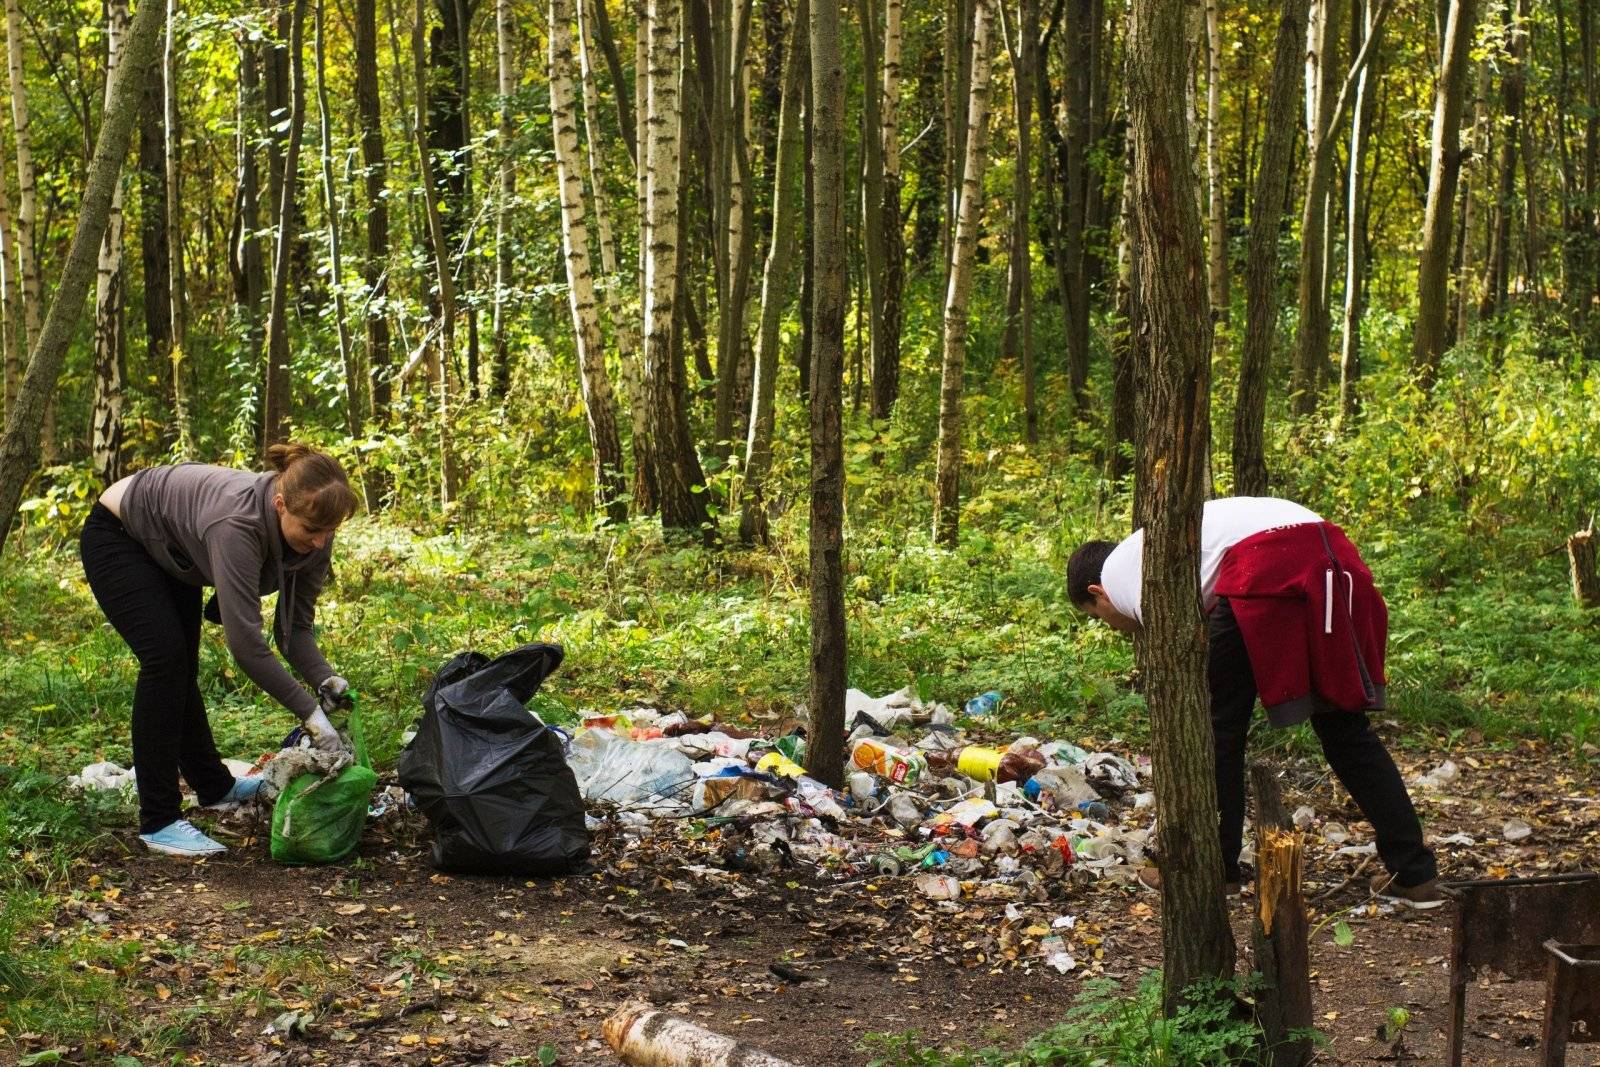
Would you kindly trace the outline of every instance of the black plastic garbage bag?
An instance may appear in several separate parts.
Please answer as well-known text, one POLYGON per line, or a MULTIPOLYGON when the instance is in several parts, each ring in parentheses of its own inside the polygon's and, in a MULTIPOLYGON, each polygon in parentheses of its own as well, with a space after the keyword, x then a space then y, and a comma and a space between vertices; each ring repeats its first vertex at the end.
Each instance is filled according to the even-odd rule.
POLYGON ((425 713, 417 734, 399 757, 398 780, 432 824, 435 840, 431 863, 441 870, 463 873, 550 875, 566 873, 581 865, 590 853, 582 800, 574 776, 565 759, 563 735, 526 709, 525 703, 564 659, 560 645, 529 643, 492 660, 474 651, 457 656, 444 665, 424 697, 425 713))

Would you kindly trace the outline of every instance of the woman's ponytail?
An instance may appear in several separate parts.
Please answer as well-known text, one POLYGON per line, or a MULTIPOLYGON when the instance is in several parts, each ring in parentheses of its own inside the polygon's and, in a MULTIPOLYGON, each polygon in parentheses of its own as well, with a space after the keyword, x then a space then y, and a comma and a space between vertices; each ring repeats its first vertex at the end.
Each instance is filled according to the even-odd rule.
POLYGON ((277 443, 268 447, 265 458, 270 468, 277 472, 276 491, 283 496, 287 510, 307 524, 317 529, 332 529, 358 510, 359 502, 341 465, 332 457, 301 443, 277 443))

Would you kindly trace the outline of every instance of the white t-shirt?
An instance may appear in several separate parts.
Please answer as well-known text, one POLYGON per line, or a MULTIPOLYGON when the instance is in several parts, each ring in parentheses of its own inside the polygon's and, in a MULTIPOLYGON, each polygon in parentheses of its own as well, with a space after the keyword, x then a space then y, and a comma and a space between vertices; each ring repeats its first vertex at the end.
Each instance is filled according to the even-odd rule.
MULTIPOLYGON (((1294 502, 1268 497, 1235 497, 1209 500, 1203 506, 1200 557, 1200 589, 1206 613, 1216 605, 1214 591, 1223 555, 1228 549, 1246 538, 1271 529, 1322 521, 1319 515, 1294 502)), ((1117 545, 1104 561, 1100 583, 1112 605, 1118 612, 1141 622, 1143 529, 1136 531, 1117 545)))

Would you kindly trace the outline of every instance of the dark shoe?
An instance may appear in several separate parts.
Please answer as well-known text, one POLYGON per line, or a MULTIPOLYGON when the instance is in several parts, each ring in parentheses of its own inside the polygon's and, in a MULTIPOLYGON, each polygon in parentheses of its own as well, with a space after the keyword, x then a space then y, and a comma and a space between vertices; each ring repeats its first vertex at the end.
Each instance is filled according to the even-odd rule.
POLYGON ((1415 886, 1403 886, 1394 880, 1393 876, 1385 873, 1374 876, 1370 884, 1373 893, 1380 897, 1416 910, 1429 910, 1442 906, 1448 899, 1439 887, 1437 877, 1415 886))

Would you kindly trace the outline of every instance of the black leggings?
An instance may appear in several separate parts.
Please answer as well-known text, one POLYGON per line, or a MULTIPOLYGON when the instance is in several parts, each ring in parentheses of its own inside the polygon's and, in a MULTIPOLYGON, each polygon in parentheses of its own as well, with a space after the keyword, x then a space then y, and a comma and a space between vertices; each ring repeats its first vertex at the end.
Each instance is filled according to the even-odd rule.
MULTIPOLYGON (((1331 768, 1374 828, 1379 857, 1400 886, 1416 886, 1437 876, 1436 859, 1424 842, 1420 822, 1397 767, 1363 712, 1315 712, 1310 719, 1331 768)), ((1219 831, 1226 881, 1238 881, 1245 802, 1245 748, 1258 693, 1246 649, 1233 612, 1224 597, 1209 617, 1209 676, 1219 810, 1219 831)))
POLYGON ((140 833, 154 833, 180 818, 180 771, 202 804, 215 803, 228 793, 235 781, 216 750, 197 680, 203 590, 170 576, 125 529, 120 520, 101 504, 94 505, 80 536, 80 552, 86 577, 100 608, 139 660, 139 672, 132 703, 132 749, 140 807, 140 833))

